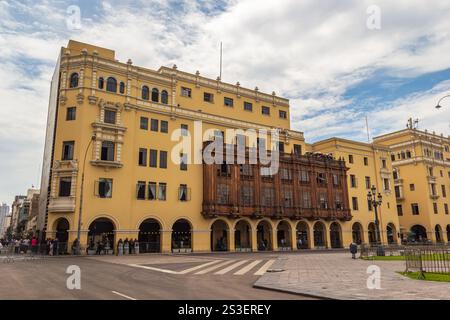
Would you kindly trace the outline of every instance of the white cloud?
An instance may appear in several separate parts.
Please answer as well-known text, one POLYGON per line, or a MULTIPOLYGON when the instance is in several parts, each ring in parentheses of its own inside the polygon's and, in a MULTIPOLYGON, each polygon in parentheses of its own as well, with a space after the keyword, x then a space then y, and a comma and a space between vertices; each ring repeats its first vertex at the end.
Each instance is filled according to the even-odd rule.
MULTIPOLYGON (((21 181, 17 188, 2 184, 0 188, 0 201, 23 191, 30 178, 35 176, 35 168, 27 168, 27 160, 41 158, 51 68, 57 57, 59 48, 67 44, 68 38, 88 42, 116 50, 118 59, 125 62, 129 57, 138 65, 156 69, 161 65, 177 64, 180 69, 215 78, 219 72, 219 42, 224 42, 224 65, 223 80, 232 83, 240 81, 243 86, 253 88, 257 85, 262 91, 273 92, 291 98, 292 127, 302 131, 311 139, 326 135, 345 135, 352 131, 352 138, 365 140, 364 112, 347 108, 350 102, 342 96, 348 88, 369 77, 374 71, 382 69, 392 75, 411 76, 450 68, 450 62, 446 53, 450 51, 450 4, 448 0, 412 1, 375 1, 381 8, 381 30, 367 30, 366 25, 366 9, 374 1, 345 1, 281 0, 276 2, 256 0, 228 1, 223 12, 216 9, 217 2, 212 0, 197 2, 192 1, 176 2, 163 0, 153 1, 101 1, 101 12, 88 13, 82 8, 82 31, 72 31, 65 29, 65 1, 2 1, 0 5, 0 74, 3 81, 0 88, 2 98, 0 140, 0 157, 4 158, 6 154, 20 160, 27 169, 20 173, 12 173, 13 165, 2 160, 0 168, 3 181, 21 181), (38 67, 35 78, 30 78, 26 70, 15 63, 18 57, 32 60, 38 67), (11 146, 23 146, 32 143, 34 148, 19 151, 11 146)), ((373 132, 401 129, 408 116, 421 117, 424 128, 448 133, 448 109, 437 112, 432 107, 425 109, 442 93, 450 89, 446 84, 426 92, 402 99, 384 108, 374 104, 375 111, 369 115, 373 132)))

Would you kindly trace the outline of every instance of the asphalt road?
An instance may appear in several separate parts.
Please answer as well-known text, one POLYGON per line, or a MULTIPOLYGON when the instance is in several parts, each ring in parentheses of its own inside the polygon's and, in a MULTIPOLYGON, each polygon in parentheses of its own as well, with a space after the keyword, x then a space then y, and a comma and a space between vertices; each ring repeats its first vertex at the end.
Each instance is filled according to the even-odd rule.
POLYGON ((98 258, 78 257, 56 257, 30 261, 0 262, 0 300, 17 299, 86 299, 151 300, 158 299, 181 300, 212 299, 230 300, 251 299, 259 300, 272 299, 294 300, 311 298, 301 296, 252 288, 253 283, 261 276, 254 274, 278 256, 273 253, 223 254, 183 255, 148 255, 121 257, 102 257, 98 258), (69 276, 66 271, 70 265, 80 266, 81 274, 81 290, 68 290, 66 283, 69 276))

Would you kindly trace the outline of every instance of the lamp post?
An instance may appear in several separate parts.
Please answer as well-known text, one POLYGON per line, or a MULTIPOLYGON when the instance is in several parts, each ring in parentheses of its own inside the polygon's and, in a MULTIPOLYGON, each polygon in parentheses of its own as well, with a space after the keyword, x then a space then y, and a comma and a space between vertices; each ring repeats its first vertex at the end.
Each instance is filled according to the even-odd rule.
POLYGON ((82 172, 80 191, 80 196, 79 213, 78 222, 77 237, 76 254, 80 256, 80 249, 81 229, 82 214, 83 196, 84 181, 85 173, 85 168, 86 160, 89 148, 91 146, 92 142, 96 140, 96 138, 95 134, 93 135, 92 135, 88 145, 86 148, 83 161, 82 172))
POLYGON ((450 97, 450 94, 446 95, 439 99, 439 100, 435 108, 438 109, 442 108, 441 104, 440 106, 441 101, 445 99, 446 98, 450 97))
POLYGON ((367 199, 370 204, 374 207, 375 217, 375 240, 377 244, 377 255, 380 256, 384 256, 384 250, 381 245, 381 240, 379 223, 378 214, 378 207, 381 206, 382 202, 382 197, 381 193, 377 192, 376 187, 373 185, 367 195, 367 199))

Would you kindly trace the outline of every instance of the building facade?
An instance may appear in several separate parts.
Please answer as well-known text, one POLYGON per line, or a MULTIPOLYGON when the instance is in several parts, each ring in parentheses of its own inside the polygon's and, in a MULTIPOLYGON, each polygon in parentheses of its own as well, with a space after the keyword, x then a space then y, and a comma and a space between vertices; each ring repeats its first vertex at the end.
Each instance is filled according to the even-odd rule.
MULTIPOLYGON (((340 246, 348 246, 352 238, 345 236, 351 228, 348 198, 332 198, 343 186, 335 189, 332 183, 334 169, 340 176, 339 181, 346 181, 344 163, 338 160, 316 159, 306 155, 303 133, 290 130, 289 101, 275 95, 245 88, 238 83, 234 85, 178 70, 176 66, 171 68, 163 67, 156 71, 134 66, 131 60, 124 64, 116 60, 114 51, 70 40, 67 48, 62 48, 56 65, 51 88, 41 186, 40 209, 37 226, 48 237, 56 237, 62 242, 72 242, 77 238, 79 218, 81 222, 81 246, 87 246, 104 240, 111 246, 121 239, 137 239, 146 246, 140 251, 182 251, 239 250, 245 240, 235 238, 245 230, 252 241, 244 248, 249 250, 278 249, 278 244, 289 249, 340 246), (298 210, 289 208, 287 215, 282 213, 286 206, 281 204, 281 184, 273 185, 278 208, 250 213, 232 203, 233 210, 223 215, 208 206, 213 199, 205 198, 205 191, 220 188, 204 180, 206 167, 202 160, 195 162, 196 155, 202 154, 204 141, 213 141, 221 136, 227 144, 237 144, 238 134, 230 135, 229 130, 241 130, 245 147, 279 152, 281 158, 296 154, 301 158, 290 157, 297 167, 291 167, 293 181, 301 180, 301 163, 316 162, 311 167, 311 181, 322 179, 316 169, 324 169, 331 184, 324 186, 323 199, 313 200, 326 206, 310 215, 302 212, 298 200, 294 200, 298 210), (221 236, 215 236, 216 224, 221 224, 221 236), (84 172, 83 201, 80 211, 80 198, 84 172), (266 237, 261 237, 261 222, 264 227, 266 237), (323 239, 315 244, 314 237, 323 239)), ((256 202, 248 206, 258 210, 256 202)), ((272 180, 280 179, 277 172, 272 180)), ((233 172, 238 172, 236 165, 233 172)))
POLYGON ((345 231, 349 234, 345 237, 351 239, 356 243, 376 243, 376 237, 375 216, 374 207, 368 202, 367 194, 374 185, 376 189, 382 196, 382 202, 381 206, 377 208, 380 230, 381 242, 385 244, 398 244, 400 236, 400 225, 396 210, 396 201, 394 193, 394 181, 392 175, 393 170, 390 153, 390 149, 386 146, 375 144, 358 142, 340 138, 331 138, 306 146, 311 151, 331 154, 334 158, 344 160, 348 168, 347 179, 350 206, 352 218, 352 226, 345 231))
POLYGON ((2 203, 0 206, 0 238, 3 238, 7 228, 9 225, 6 224, 6 217, 9 216, 10 211, 10 207, 5 203, 2 203))
POLYGON ((378 144, 388 146, 391 151, 391 159, 393 168, 394 188, 396 199, 396 205, 400 223, 402 240, 420 242, 429 241, 441 243, 450 241, 450 217, 449 213, 450 171, 450 141, 449 137, 415 129, 411 125, 406 129, 377 137, 373 140, 378 144))
POLYGON ((11 220, 11 225, 14 235, 20 237, 29 235, 29 231, 34 234, 35 230, 29 230, 28 227, 30 217, 38 217, 39 201, 39 196, 40 190, 36 189, 27 189, 27 196, 16 196, 14 201, 12 205, 11 220))

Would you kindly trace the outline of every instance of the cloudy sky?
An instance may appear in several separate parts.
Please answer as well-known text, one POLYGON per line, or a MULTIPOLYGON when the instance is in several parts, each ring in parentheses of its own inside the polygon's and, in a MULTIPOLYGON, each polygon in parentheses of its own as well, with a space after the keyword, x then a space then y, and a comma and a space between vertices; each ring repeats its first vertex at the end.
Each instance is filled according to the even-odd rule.
POLYGON ((364 117, 368 117, 371 136, 402 129, 409 117, 419 118, 419 128, 449 135, 450 99, 444 101, 442 110, 433 108, 439 98, 450 91, 450 2, 446 0, 389 0, 381 1, 346 0, 280 0, 276 1, 254 0, 214 0, 183 1, 165 0, 117 1, 83 0, 75 1, 47 0, 20 1, 0 0, 0 201, 11 202, 14 196, 39 183, 50 81, 59 48, 66 45, 70 38, 114 49, 121 62, 131 58, 136 65, 156 69, 160 66, 177 64, 180 70, 191 72, 198 70, 205 76, 216 78, 219 72, 219 42, 224 42, 223 80, 232 83, 239 81, 244 86, 276 93, 291 100, 292 128, 305 132, 306 139, 311 142, 332 136, 338 136, 367 142, 364 117), (76 11, 78 6, 80 14, 78 25, 76 11))

